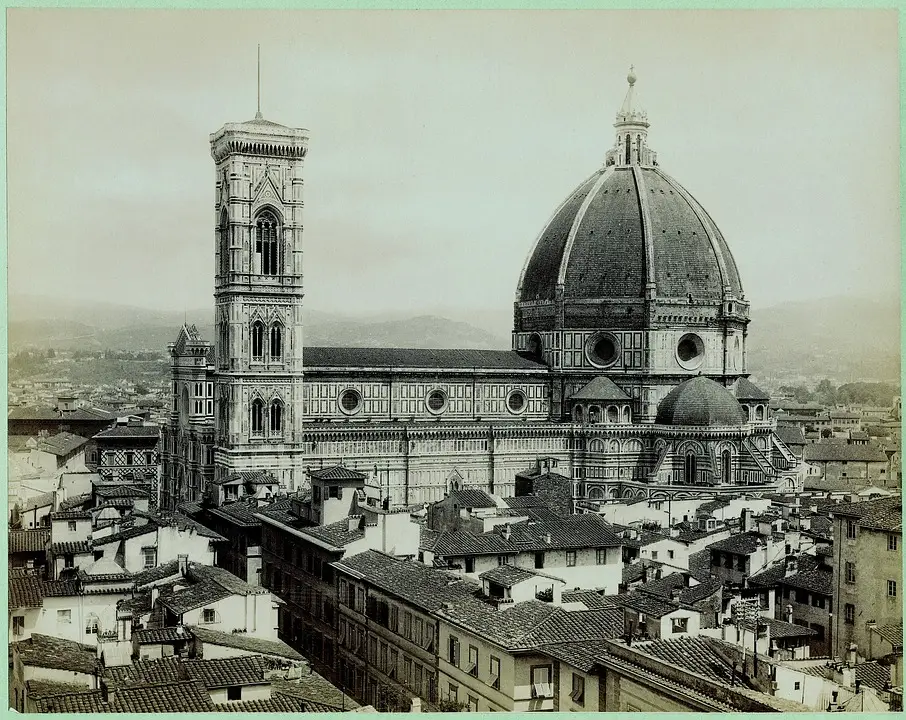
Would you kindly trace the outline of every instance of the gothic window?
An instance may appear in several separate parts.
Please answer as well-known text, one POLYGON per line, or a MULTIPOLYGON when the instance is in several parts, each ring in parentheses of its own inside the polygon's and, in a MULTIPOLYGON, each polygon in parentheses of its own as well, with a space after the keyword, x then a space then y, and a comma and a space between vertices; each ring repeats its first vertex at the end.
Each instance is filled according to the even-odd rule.
POLYGON ((255 321, 252 326, 251 331, 252 361, 261 361, 263 358, 264 347, 263 349, 264 337, 264 325, 259 321, 255 321))
POLYGON ((732 471, 731 459, 732 459, 730 450, 726 449, 722 452, 721 461, 722 459, 722 470, 723 482, 730 482, 732 471))
POLYGON ((267 275, 279 275, 279 223, 275 215, 269 210, 263 210, 256 219, 256 257, 260 274, 267 275))
POLYGON ((251 435, 260 435, 263 433, 264 421, 264 403, 259 399, 254 399, 251 405, 251 435))
POLYGON ((697 460, 693 451, 688 451, 685 456, 684 467, 684 481, 688 484, 693 484, 696 482, 697 460))
POLYGON ((758 421, 762 421, 765 419, 764 406, 762 405, 757 405, 755 409, 755 419, 758 421))
POLYGON ((270 359, 273 361, 282 359, 282 329, 279 323, 275 323, 270 330, 270 359))
POLYGON ((219 225, 218 229, 220 245, 221 275, 226 276, 230 271, 231 262, 230 251, 230 244, 228 215, 225 207, 221 213, 219 225))
POLYGON ((574 413, 575 421, 579 423, 583 422, 583 410, 582 406, 578 405, 575 408, 574 413))
POLYGON ((607 421, 610 423, 619 423, 619 414, 618 409, 614 406, 609 406, 607 409, 607 421))
POLYGON ((217 356, 221 366, 226 366, 228 363, 229 351, 229 324, 222 320, 219 327, 219 346, 217 349, 217 356))
POLYGON ((623 406, 623 422, 627 424, 631 423, 631 417, 630 410, 629 406, 623 406))
POLYGON ((274 400, 271 404, 269 413, 270 429, 270 433, 273 435, 278 435, 282 434, 283 428, 283 403, 279 400, 274 400))
POLYGON ((629 164, 631 160, 631 138, 628 134, 625 139, 625 163, 629 164))

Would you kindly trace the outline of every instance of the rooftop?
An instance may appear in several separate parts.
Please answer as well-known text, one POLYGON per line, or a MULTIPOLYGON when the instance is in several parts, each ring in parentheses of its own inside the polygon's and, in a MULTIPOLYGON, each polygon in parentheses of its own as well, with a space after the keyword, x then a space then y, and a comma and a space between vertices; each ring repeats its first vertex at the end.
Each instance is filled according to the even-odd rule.
POLYGON ((529 359, 513 351, 461 349, 423 349, 344 347, 318 347, 306 346, 303 351, 304 364, 308 368, 330 368, 357 369, 361 368, 471 370, 478 368, 488 370, 527 370, 546 374, 547 368, 544 364, 529 359))
POLYGON ((890 531, 900 531, 902 527, 902 502, 899 496, 854 503, 842 503, 833 507, 830 512, 834 515, 855 519, 860 527, 890 531))
POLYGON ((89 442, 87 438, 82 437, 69 432, 62 432, 39 441, 38 446, 38 450, 50 453, 60 457, 68 456, 89 442))
POLYGON ((14 644, 18 651, 21 661, 26 665, 91 675, 95 674, 98 668, 97 652, 95 647, 41 634, 33 633, 29 639, 18 642, 14 644))
POLYGON ((502 565, 484 572, 479 575, 479 579, 487 580, 503 587, 512 587, 521 582, 537 578, 539 576, 552 579, 559 579, 549 575, 531 570, 517 567, 512 565, 502 565))
POLYGON ((265 665, 262 656, 241 656, 206 660, 183 660, 183 666, 189 679, 197 680, 203 684, 206 689, 211 689, 259 684, 265 684, 265 665))
POLYGON ((258 638, 241 633, 227 633, 191 625, 188 629, 201 643, 242 650, 267 656, 279 657, 295 661, 304 660, 303 656, 284 642, 277 640, 267 640, 258 638))
POLYGON ((756 532, 744 532, 729 537, 711 544, 707 546, 707 550, 716 551, 740 555, 750 555, 759 549, 764 547, 766 543, 766 537, 756 532))
POLYGON ((869 444, 865 445, 849 444, 841 442, 818 442, 805 445, 802 458, 807 462, 866 462, 887 463, 888 459, 883 450, 876 446, 869 444))
POLYGON ((19 553, 40 553, 46 550, 50 540, 50 529, 33 529, 31 530, 8 530, 8 551, 10 554, 19 553))
POLYGON ((134 439, 138 438, 145 439, 158 439, 160 435, 160 431, 158 425, 119 425, 102 431, 94 435, 92 439, 134 439))

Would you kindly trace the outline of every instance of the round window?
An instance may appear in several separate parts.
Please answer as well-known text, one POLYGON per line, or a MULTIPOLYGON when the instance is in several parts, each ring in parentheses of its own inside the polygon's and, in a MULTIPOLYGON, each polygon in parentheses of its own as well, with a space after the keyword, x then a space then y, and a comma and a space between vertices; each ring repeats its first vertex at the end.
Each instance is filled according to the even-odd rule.
POLYGON ((612 333, 601 333, 591 337, 588 342, 586 348, 586 354, 589 361, 592 365, 599 367, 606 367, 614 364, 618 360, 620 353, 620 348, 618 339, 612 333))
POLYGON ((507 407, 510 412, 516 414, 523 412, 527 403, 525 394, 521 391, 513 390, 507 398, 507 407))
POLYGON ((447 396, 442 390, 433 390, 428 396, 426 402, 429 411, 435 414, 441 413, 445 408, 447 404, 447 396))
POLYGON ((352 389, 348 389, 341 394, 339 399, 340 409, 346 414, 351 415, 356 413, 361 409, 362 403, 362 397, 358 391, 352 389))
POLYGON ((705 350, 703 341, 697 334, 689 333, 681 337, 676 349, 676 356, 678 361, 681 366, 687 369, 694 369, 700 366, 703 362, 705 350))

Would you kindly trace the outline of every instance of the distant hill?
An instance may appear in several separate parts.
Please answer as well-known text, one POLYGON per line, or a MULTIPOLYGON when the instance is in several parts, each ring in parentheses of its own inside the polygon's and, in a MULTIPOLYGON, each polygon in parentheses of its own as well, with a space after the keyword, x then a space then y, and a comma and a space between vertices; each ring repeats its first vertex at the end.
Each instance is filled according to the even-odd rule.
POLYGON ((811 385, 824 378, 840 383, 862 380, 900 381, 900 308, 898 300, 877 301, 855 298, 833 297, 820 300, 787 303, 760 309, 753 309, 748 338, 749 371, 758 376, 800 377, 811 385))
MULTIPOLYGON (((8 337, 11 352, 29 347, 67 349, 118 349, 132 351, 165 351, 168 343, 174 340, 183 322, 196 325, 204 338, 213 339, 213 308, 185 312, 161 312, 110 303, 67 302, 40 297, 10 296, 8 304, 9 310, 8 337)), ((347 346, 504 349, 509 347, 509 337, 493 333, 465 322, 429 315, 399 319, 351 318, 306 309, 304 313, 306 345, 347 346)))
MULTIPOLYGON (((825 377, 840 383, 856 380, 896 381, 900 374, 900 309, 898 303, 836 297, 815 301, 789 303, 753 310, 749 333, 749 370, 757 377, 805 378, 812 384, 825 377)), ((110 348, 134 351, 165 351, 168 342, 173 341, 184 320, 196 325, 206 339, 213 339, 213 308, 182 312, 160 312, 110 303, 84 303, 23 296, 9 296, 9 347, 12 352, 26 347, 100 349, 110 348)), ((504 349, 511 347, 505 316, 492 311, 474 314, 474 323, 433 315, 376 318, 350 317, 305 310, 305 342, 311 345, 446 348, 504 349)))

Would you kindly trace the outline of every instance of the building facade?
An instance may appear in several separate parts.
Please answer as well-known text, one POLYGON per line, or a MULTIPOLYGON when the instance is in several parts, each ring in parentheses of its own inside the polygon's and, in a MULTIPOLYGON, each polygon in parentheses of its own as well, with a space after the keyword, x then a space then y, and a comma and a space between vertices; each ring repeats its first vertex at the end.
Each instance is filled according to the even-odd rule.
POLYGON ((198 498, 203 483, 244 471, 269 471, 288 491, 306 487, 312 469, 344 463, 363 473, 393 506, 435 501, 459 486, 478 487, 504 496, 515 494, 515 476, 534 466, 539 456, 549 457, 574 484, 570 497, 596 499, 689 497, 745 487, 754 493, 798 487, 798 460, 775 433, 767 396, 746 379, 746 344, 749 308, 732 254, 712 219, 687 191, 661 169, 647 139, 649 121, 635 99, 636 76, 630 72, 628 93, 615 123, 616 138, 601 167, 562 203, 536 240, 519 278, 511 351, 303 347, 302 188, 308 133, 263 120, 226 125, 210 139, 215 163, 215 341, 210 346, 185 328, 173 349, 174 411, 164 445, 167 500, 172 503, 198 498), (192 384, 206 392, 202 406, 193 405, 192 384), (197 445, 204 449, 196 466, 186 459, 197 445))

